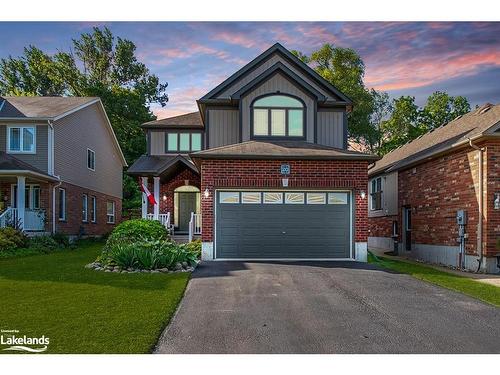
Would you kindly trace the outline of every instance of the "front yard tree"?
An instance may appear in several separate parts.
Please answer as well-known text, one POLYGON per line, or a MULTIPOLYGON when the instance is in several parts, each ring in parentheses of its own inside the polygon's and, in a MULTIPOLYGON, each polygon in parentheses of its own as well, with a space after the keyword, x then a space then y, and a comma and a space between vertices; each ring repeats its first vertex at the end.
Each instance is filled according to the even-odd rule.
MULTIPOLYGON (((74 39, 72 51, 67 52, 61 51, 51 55, 33 46, 26 47, 23 55, 17 58, 11 57, 0 59, 0 95, 82 96, 97 96, 101 98, 126 159, 129 164, 145 152, 145 138, 139 124, 156 119, 148 107, 154 103, 164 106, 169 99, 166 93, 167 83, 161 83, 156 75, 150 73, 145 64, 137 60, 135 44, 128 40, 114 37, 109 29, 95 27, 92 32, 82 34, 79 39, 74 39)), ((138 193, 136 184, 126 183, 124 187, 124 197, 136 197, 138 193)), ((124 206, 128 206, 125 200, 124 206)))

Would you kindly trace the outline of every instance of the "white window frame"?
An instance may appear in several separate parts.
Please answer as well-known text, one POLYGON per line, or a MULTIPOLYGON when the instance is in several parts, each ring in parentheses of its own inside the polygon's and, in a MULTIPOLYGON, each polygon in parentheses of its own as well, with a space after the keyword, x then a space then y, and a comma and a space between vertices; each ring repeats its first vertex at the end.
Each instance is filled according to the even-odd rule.
POLYGON ((82 197, 82 222, 87 223, 88 221, 88 196, 87 194, 83 194, 82 197))
POLYGON ((58 209, 58 220, 61 221, 66 221, 66 214, 67 206, 66 202, 67 198, 66 193, 66 189, 64 188, 59 188, 58 195, 59 200, 58 209), (60 209, 61 205, 61 192, 63 192, 63 197, 62 201, 63 205, 63 209, 62 213, 63 215, 61 218, 61 213, 60 209))
POLYGON ((96 219, 97 215, 96 211, 97 209, 97 199, 95 196, 91 196, 91 203, 92 207, 91 216, 91 221, 92 223, 96 223, 96 219))
POLYGON ((96 155, 95 151, 89 148, 87 148, 86 157, 87 168, 90 170, 95 171, 96 159, 96 155), (92 161, 93 159, 93 168, 89 166, 89 151, 93 156, 92 161))
POLYGON ((35 125, 31 126, 21 126, 11 125, 7 127, 7 143, 6 147, 7 153, 14 154, 36 154, 36 148, 37 150, 36 142, 37 134, 36 130, 37 130, 35 125), (33 151, 23 151, 24 145, 24 138, 23 140, 24 129, 33 129, 33 151), (20 129, 20 150, 13 150, 10 148, 11 142, 11 129, 20 129))
POLYGON ((107 220, 107 224, 114 224, 115 222, 115 202, 113 201, 107 201, 106 204, 106 210, 107 220), (108 204, 111 203, 113 210, 112 209, 112 214, 109 213, 108 208, 108 204))
POLYGON ((370 210, 373 211, 378 211, 382 210, 383 206, 383 194, 382 177, 380 176, 381 177, 376 177, 370 180, 369 190, 370 190, 369 198, 370 200, 370 210), (376 208, 374 204, 374 197, 373 195, 377 193, 380 193, 380 208, 376 208), (377 186, 377 180, 380 180, 380 190, 374 191, 373 190, 373 182, 375 182, 375 186, 377 186))

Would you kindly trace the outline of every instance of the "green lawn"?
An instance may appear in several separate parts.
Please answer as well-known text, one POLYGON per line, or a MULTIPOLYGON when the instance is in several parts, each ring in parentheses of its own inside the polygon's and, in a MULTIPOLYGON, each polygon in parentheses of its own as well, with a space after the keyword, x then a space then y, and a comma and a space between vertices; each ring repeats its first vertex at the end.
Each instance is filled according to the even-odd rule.
POLYGON ((399 260, 390 259, 383 257, 376 257, 369 252, 368 259, 369 263, 373 263, 385 268, 401 273, 406 273, 418 279, 422 280, 456 291, 460 292, 496 306, 500 306, 500 288, 495 286, 479 282, 469 278, 456 275, 427 266, 399 260))
POLYGON ((38 337, 44 335, 51 340, 46 353, 146 353, 151 352, 160 334, 169 321, 182 297, 189 278, 189 273, 163 274, 121 274, 100 272, 83 268, 86 264, 94 260, 101 250, 103 244, 95 243, 86 243, 76 249, 51 254, 7 259, 0 259, 0 329, 17 329, 20 336, 38 337))

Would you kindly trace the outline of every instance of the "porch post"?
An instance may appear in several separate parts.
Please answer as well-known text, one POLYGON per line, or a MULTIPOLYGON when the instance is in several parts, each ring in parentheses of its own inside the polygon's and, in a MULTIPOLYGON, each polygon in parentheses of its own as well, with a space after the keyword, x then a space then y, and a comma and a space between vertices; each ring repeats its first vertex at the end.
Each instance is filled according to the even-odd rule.
MULTIPOLYGON (((147 196, 143 191, 142 196, 142 207, 141 205, 142 211, 142 217, 143 219, 147 218, 148 208, 148 203, 147 196)), ((141 177, 143 185, 147 187, 148 185, 148 177, 141 177)))
POLYGON ((155 220, 159 220, 159 216, 160 194, 160 177, 155 177, 153 178, 154 184, 154 196, 156 203, 154 206, 154 218, 155 220))
POLYGON ((25 179, 27 179, 23 176, 17 176, 17 218, 19 222, 20 226, 20 229, 24 229, 25 217, 25 179))

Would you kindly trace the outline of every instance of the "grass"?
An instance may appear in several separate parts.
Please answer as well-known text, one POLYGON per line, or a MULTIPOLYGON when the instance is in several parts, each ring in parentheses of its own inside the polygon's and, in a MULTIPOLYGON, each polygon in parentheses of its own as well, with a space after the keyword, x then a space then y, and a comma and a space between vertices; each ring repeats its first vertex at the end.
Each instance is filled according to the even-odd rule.
POLYGON ((442 287, 456 291, 478 299, 493 305, 500 307, 500 288, 495 286, 479 282, 469 278, 438 270, 432 267, 401 260, 395 260, 382 257, 377 257, 370 253, 368 254, 368 263, 373 263, 385 268, 401 273, 408 274, 418 279, 438 285, 442 287))
POLYGON ((101 251, 103 244, 90 242, 80 245, 77 249, 48 254, 7 259, 0 259, 0 288, 2 297, 0 305, 0 329, 19 330, 18 336, 39 337, 43 335, 51 340, 46 353, 146 353, 151 352, 160 334, 169 321, 182 297, 189 278, 189 273, 163 274, 150 274, 146 273, 130 274, 104 273, 84 268, 85 264, 92 262, 101 251))

